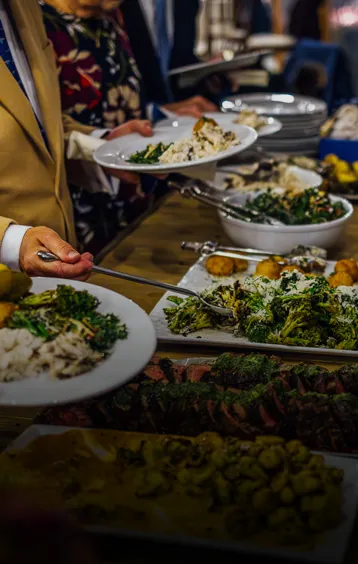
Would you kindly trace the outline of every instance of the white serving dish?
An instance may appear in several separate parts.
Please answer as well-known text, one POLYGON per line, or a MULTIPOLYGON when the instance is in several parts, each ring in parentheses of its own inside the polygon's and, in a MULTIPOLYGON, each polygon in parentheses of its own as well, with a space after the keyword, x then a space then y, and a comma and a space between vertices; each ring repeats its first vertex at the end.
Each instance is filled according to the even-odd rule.
MULTIPOLYGON (((150 317, 154 324, 159 342, 174 344, 181 346, 208 347, 220 348, 228 350, 237 349, 246 351, 251 350, 277 354, 285 353, 313 356, 327 360, 336 360, 342 362, 342 358, 353 358, 357 363, 358 355, 358 350, 343 350, 320 347, 304 347, 250 342, 245 336, 235 336, 231 330, 225 328, 203 329, 185 336, 172 333, 168 327, 164 311, 165 308, 173 307, 173 303, 168 301, 168 297, 175 295, 175 292, 167 292, 159 301, 152 311, 150 317)), ((231 285, 237 280, 242 281, 248 276, 253 275, 257 264, 250 261, 248 271, 228 277, 215 277, 210 275, 205 268, 206 258, 201 256, 187 272, 177 286, 200 292, 215 287, 220 284, 231 285)), ((334 270, 335 262, 328 260, 324 276, 329 276, 334 270)), ((177 294, 177 297, 182 298, 182 295, 177 294)))
MULTIPOLYGON (((291 561, 327 564, 341 564, 344 559, 352 533, 357 511, 358 493, 357 472, 358 468, 357 459, 322 453, 326 464, 344 470, 343 492, 344 498, 342 509, 343 520, 338 527, 326 532, 312 549, 304 548, 298 549, 294 547, 272 547, 253 543, 250 539, 241 541, 231 541, 208 539, 170 534, 165 533, 165 525, 161 531, 150 533, 128 529, 122 529, 118 527, 98 524, 98 526, 87 526, 83 528, 89 532, 117 537, 131 538, 135 541, 149 540, 177 544, 182 544, 190 546, 217 549, 227 551, 276 559, 281 558, 291 561)), ((79 428, 41 425, 34 425, 29 428, 11 444, 7 451, 24 449, 33 441, 43 436, 54 435, 60 435, 68 431, 75 430, 79 432, 79 428)), ((98 451, 94 446, 93 451, 103 456, 103 450, 98 451)), ((163 519, 164 526, 167 519, 164 514, 163 519)), ((85 428, 81 431, 86 433, 85 428)))
MULTIPOLYGON (((243 247, 256 248, 265 251, 274 251, 278 253, 287 253, 297 245, 322 247, 327 249, 333 246, 342 236, 347 223, 353 214, 353 206, 345 199, 338 196, 330 196, 332 202, 341 202, 347 211, 347 214, 342 218, 325 223, 312 225, 279 226, 275 226, 264 224, 250 223, 237 219, 232 218, 219 211, 219 215, 223 228, 232 241, 243 247)), ((239 203, 243 204, 250 196, 257 196, 259 192, 254 193, 238 194, 224 199, 231 204, 239 203)))
MULTIPOLYGON (((248 193, 248 191, 245 187, 239 188, 225 189, 225 179, 232 174, 236 174, 240 175, 240 165, 233 165, 232 167, 228 166, 222 169, 218 166, 217 172, 213 181, 209 183, 210 187, 218 191, 227 196, 231 195, 235 195, 239 193, 248 193)), ((324 178, 315 172, 296 166, 291 166, 287 168, 287 173, 292 174, 300 181, 305 184, 305 188, 321 187, 324 178)), ((281 187, 285 189, 285 186, 281 187)), ((244 168, 244 164, 242 168, 244 168)))

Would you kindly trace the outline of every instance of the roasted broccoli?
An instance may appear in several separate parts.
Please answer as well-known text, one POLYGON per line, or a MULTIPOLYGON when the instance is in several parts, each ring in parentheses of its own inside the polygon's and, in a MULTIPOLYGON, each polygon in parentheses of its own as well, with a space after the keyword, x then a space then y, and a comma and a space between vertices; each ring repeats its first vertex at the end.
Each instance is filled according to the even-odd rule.
POLYGON ((279 280, 269 280, 262 277, 247 278, 242 286, 238 281, 232 286, 220 286, 203 294, 204 298, 215 305, 231 309, 233 314, 232 318, 224 318, 204 307, 200 301, 194 298, 183 300, 175 307, 164 309, 171 332, 187 335, 205 328, 220 328, 224 326, 231 329, 235 336, 245 336, 252 342, 312 347, 323 347, 354 350, 358 348, 358 293, 355 288, 346 287, 331 288, 323 276, 311 277, 293 270, 284 274, 279 280))
POLYGON ((89 345, 95 350, 104 353, 110 349, 118 339, 125 339, 128 333, 126 328, 115 315, 111 314, 104 315, 96 311, 99 304, 98 299, 86 291, 76 291, 72 286, 59 285, 56 290, 52 290, 29 296, 19 302, 19 308, 11 316, 7 322, 8 328, 26 328, 34 335, 47 341, 55 338, 62 332, 75 332, 80 333, 89 345))

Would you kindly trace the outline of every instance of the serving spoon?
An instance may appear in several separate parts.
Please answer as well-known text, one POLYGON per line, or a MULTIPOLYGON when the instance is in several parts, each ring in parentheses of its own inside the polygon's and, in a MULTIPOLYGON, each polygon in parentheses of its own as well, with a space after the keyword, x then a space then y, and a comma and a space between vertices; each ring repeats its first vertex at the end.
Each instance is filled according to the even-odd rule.
MULTIPOLYGON (((202 302, 205 306, 209 308, 217 314, 228 317, 233 315, 230 309, 217 306, 212 304, 195 291, 162 282, 157 281, 137 276, 131 275, 121 272, 93 265, 92 271, 93 273, 105 275, 137 283, 156 287, 187 296, 196 298, 202 302)), ((38 251, 37 256, 45 262, 62 261, 59 257, 49 252, 43 251, 38 251)))

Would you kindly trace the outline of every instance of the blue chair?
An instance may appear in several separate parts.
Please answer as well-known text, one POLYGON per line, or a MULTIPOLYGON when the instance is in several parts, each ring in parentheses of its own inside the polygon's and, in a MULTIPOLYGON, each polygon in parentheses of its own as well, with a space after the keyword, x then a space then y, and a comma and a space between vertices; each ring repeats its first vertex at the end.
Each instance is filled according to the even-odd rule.
MULTIPOLYGON (((314 40, 304 40, 298 42, 287 64, 284 74, 284 79, 287 91, 301 93, 308 93, 300 91, 300 77, 304 77, 305 72, 307 76, 305 80, 310 81, 310 72, 317 75, 317 82, 315 95, 321 98, 327 103, 329 111, 333 109, 338 99, 350 98, 354 95, 353 91, 351 74, 347 60, 343 50, 338 45, 325 43, 314 40)), ((308 84, 308 86, 314 88, 314 84, 308 84)))

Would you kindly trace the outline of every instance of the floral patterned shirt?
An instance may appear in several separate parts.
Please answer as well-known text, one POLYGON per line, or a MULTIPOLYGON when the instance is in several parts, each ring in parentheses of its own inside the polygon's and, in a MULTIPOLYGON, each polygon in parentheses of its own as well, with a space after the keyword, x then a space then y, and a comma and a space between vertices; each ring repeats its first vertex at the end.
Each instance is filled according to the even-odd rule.
MULTIPOLYGON (((115 10, 105 18, 80 19, 73 15, 58 12, 55 8, 40 0, 48 36, 53 44, 57 59, 63 111, 79 122, 98 128, 112 129, 128 120, 142 118, 145 114, 145 101, 143 97, 142 79, 132 53, 128 37, 124 30, 120 10, 115 10)), ((98 253, 132 223, 137 221, 152 209, 154 205, 166 192, 166 185, 149 177, 142 177, 140 184, 136 185, 120 182, 118 192, 111 194, 102 192, 92 193, 87 190, 87 182, 85 177, 82 187, 70 186, 79 250, 98 253)))
POLYGON ((80 122, 94 127, 111 129, 129 120, 143 117, 144 112, 141 77, 132 53, 128 37, 124 30, 120 10, 116 10, 103 19, 80 19, 73 15, 58 12, 52 7, 40 1, 47 33, 56 51, 63 108, 64 112, 80 122))

